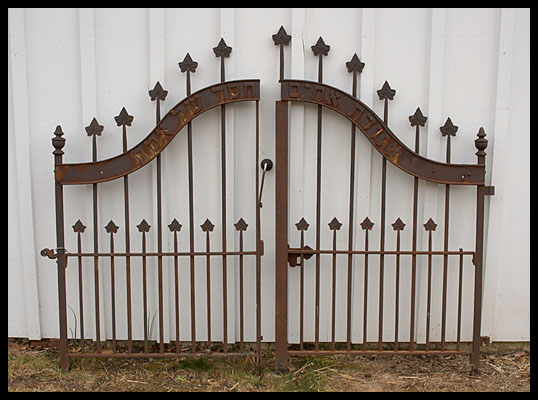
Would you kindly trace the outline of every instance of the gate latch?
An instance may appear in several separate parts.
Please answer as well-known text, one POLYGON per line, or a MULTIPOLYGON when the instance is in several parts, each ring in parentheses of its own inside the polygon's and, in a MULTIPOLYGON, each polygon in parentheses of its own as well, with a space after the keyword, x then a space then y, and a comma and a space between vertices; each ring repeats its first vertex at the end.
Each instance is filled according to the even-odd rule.
MULTIPOLYGON (((40 251, 40 255, 44 257, 47 257, 51 259, 58 259, 63 256, 64 256, 66 252, 66 248, 57 248, 56 251, 53 249, 45 248, 40 251)), ((67 267, 67 257, 64 257, 65 261, 64 262, 64 267, 67 267)))
POLYGON ((288 245, 288 262, 291 267, 294 267, 301 264, 301 254, 303 254, 303 258, 306 259, 310 259, 315 253, 315 251, 309 246, 305 246, 301 249, 302 248, 290 248, 288 245), (301 252, 299 251, 305 251, 302 253, 298 253, 296 252, 301 252))

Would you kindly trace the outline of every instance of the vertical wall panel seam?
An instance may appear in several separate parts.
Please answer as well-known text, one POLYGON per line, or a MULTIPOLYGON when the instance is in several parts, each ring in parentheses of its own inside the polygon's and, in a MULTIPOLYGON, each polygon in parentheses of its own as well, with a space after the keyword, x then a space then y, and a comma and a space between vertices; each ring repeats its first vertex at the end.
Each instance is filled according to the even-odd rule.
POLYGON ((25 211, 19 213, 20 237, 22 251, 21 258, 24 280, 25 302, 25 316, 28 339, 41 339, 40 316, 40 311, 37 278, 36 251, 34 233, 34 220, 32 200, 29 114, 25 26, 24 9, 19 8, 8 10, 11 51, 10 60, 12 72, 13 120, 14 132, 17 183, 19 209, 25 211))
POLYGON ((503 154, 507 150, 509 133, 510 101, 512 77, 513 45, 516 9, 504 8, 501 10, 498 51, 497 80, 495 111, 495 124, 493 132, 486 132, 489 136, 488 164, 489 170, 486 166, 486 181, 496 186, 496 195, 489 199, 488 213, 486 214, 487 222, 485 231, 483 312, 482 334, 491 336, 495 341, 495 314, 500 273, 504 252, 502 227, 506 224, 503 208, 507 205, 502 203, 503 187, 506 177, 507 170, 503 154), (490 224, 498 225, 490 230, 490 224), (488 264, 487 259, 496 261, 488 264))
MULTIPOLYGON (((94 116, 99 120, 97 113, 98 108, 97 101, 97 76, 95 26, 95 12, 93 8, 79 8, 80 64, 81 88, 81 104, 82 126, 88 126, 94 116)), ((103 259, 99 262, 100 320, 100 332, 101 340, 106 340, 106 336, 107 320, 105 312, 105 299, 107 295, 105 291, 104 280, 105 276, 103 267, 103 259)), ((102 211, 101 191, 98 191, 98 230, 102 224, 101 209, 102 211)), ((91 302, 93 311, 92 320, 94 324, 92 327, 88 326, 87 330, 95 340, 95 312, 93 298, 91 302)), ((85 198, 91 198, 91 185, 86 185, 87 189, 85 198)), ((99 231, 99 245, 104 244, 104 235, 99 231)), ((86 282, 93 282, 93 274, 91 279, 85 279, 86 282)), ((82 130, 78 135, 83 135, 82 130)), ((70 221, 65 221, 68 226, 70 221)), ((81 139, 80 143, 85 143, 81 139)), ((99 142, 97 145, 99 150, 99 142)))

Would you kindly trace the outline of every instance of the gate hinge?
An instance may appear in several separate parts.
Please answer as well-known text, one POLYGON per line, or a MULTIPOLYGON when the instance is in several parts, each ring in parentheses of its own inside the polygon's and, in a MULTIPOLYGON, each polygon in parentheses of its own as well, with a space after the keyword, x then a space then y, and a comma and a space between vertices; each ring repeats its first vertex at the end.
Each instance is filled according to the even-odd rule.
POLYGON ((482 345, 489 346, 491 342, 490 337, 488 336, 480 336, 480 345, 482 345))
POLYGON ((263 256, 264 254, 264 242, 263 240, 259 240, 259 246, 260 256, 263 256))
POLYGON ((489 196, 493 196, 495 193, 495 186, 485 186, 485 195, 489 196))
MULTIPOLYGON (((53 249, 45 248, 40 251, 41 256, 50 258, 51 259, 58 259, 64 255, 65 255, 67 249, 63 248, 57 248, 56 251, 53 249)), ((64 268, 67 267, 67 257, 64 257, 65 261, 64 262, 64 268)))

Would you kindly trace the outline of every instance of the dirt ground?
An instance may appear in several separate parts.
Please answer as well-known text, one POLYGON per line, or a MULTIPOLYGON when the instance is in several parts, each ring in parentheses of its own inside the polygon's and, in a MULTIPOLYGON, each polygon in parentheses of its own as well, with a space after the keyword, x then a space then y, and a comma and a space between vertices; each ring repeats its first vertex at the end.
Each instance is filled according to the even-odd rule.
POLYGON ((263 374, 258 376, 255 365, 251 359, 190 359, 180 360, 74 359, 68 372, 60 372, 58 351, 45 344, 41 345, 21 340, 8 340, 8 391, 219 391, 325 391, 344 392, 363 391, 434 391, 464 392, 485 391, 530 391, 530 345, 493 345, 483 348, 479 375, 473 377, 468 356, 444 356, 414 357, 366 356, 354 357, 342 356, 307 358, 290 358, 290 373, 280 376, 274 374, 273 354, 268 350, 262 360, 263 374))

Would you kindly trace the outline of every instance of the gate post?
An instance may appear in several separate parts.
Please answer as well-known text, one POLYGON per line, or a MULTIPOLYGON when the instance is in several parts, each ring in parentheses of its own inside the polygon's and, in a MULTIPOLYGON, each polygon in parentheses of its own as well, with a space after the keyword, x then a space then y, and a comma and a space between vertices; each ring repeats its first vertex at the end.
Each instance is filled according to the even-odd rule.
MULTIPOLYGON (((479 371, 480 351, 480 347, 481 343, 480 339, 481 319, 482 297, 483 263, 483 244, 484 222, 484 199, 486 192, 486 188, 485 184, 477 186, 476 230, 474 265, 475 265, 474 292, 474 310, 473 333, 472 354, 471 358, 473 374, 477 375, 479 371)), ((479 150, 475 153, 477 156, 479 165, 485 165, 486 152, 484 151, 487 146, 488 142, 485 138, 486 135, 482 127, 477 134, 478 138, 475 141, 475 147, 479 150)))
MULTIPOLYGON (((64 220, 63 197, 63 186, 57 179, 55 173, 55 203, 56 223, 57 243, 56 256, 57 260, 58 282, 59 315, 60 335, 60 358, 62 371, 68 371, 70 364, 67 347, 67 323, 66 280, 66 275, 65 270, 67 266, 64 244, 64 220)), ((55 137, 51 140, 55 150, 53 150, 55 167, 63 163, 63 148, 65 144, 65 140, 60 126, 58 125, 54 133, 55 137)))
POLYGON ((275 285, 276 289, 275 296, 275 368, 277 373, 288 373, 287 307, 288 275, 287 277, 288 259, 288 105, 286 101, 276 101, 276 121, 275 186, 275 247, 276 251, 275 260, 275 285))

